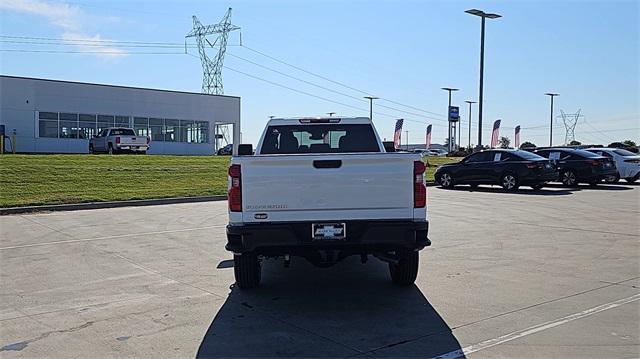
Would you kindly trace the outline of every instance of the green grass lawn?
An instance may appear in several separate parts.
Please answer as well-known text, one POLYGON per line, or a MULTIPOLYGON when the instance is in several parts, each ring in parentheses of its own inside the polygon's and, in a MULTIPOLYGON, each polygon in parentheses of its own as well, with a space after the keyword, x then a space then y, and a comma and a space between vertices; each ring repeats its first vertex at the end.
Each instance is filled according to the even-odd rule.
POLYGON ((428 165, 426 173, 426 178, 427 182, 434 182, 434 174, 437 167, 443 164, 460 161, 463 157, 425 157, 424 160, 428 165))
POLYGON ((10 207, 32 205, 156 198, 178 197, 226 194, 227 180, 227 168, 231 157, 203 156, 164 156, 120 155, 116 156, 100 155, 5 155, 0 157, 0 207, 10 207))
MULTIPOLYGON (((0 207, 12 207, 32 205, 72 203, 138 199, 216 195, 226 194, 227 168, 231 157, 199 156, 119 155, 115 156, 101 155, 2 155, 0 159, 0 207)), ((437 165, 459 160, 455 158, 435 157, 428 157, 427 181, 433 181, 433 174, 437 165)))

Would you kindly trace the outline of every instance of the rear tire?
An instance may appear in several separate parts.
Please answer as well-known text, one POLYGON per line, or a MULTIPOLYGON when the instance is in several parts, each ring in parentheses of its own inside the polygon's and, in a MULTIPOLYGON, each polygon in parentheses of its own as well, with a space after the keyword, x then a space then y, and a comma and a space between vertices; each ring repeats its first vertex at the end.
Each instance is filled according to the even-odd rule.
POLYGON ((239 255, 234 255, 234 272, 236 283, 240 288, 245 289, 255 288, 259 286, 261 278, 261 265, 259 257, 254 253, 246 253, 239 255))
POLYGON ((518 180, 516 175, 512 173, 505 173, 501 178, 500 183, 503 188, 507 191, 515 191, 519 188, 518 180))
POLYGON ((114 154, 114 150, 112 144, 109 144, 108 147, 108 153, 109 155, 113 155, 114 154))
POLYGON ((450 189, 454 187, 453 179, 449 173, 445 172, 440 175, 439 182, 442 188, 450 189))
POLYGON ((398 264, 389 263, 389 269, 391 277, 393 283, 397 285, 408 286, 413 285, 417 277, 418 270, 419 264, 419 253, 415 251, 408 254, 399 260, 398 264))
POLYGON ((91 154, 95 154, 94 146, 91 143, 89 146, 89 153, 91 154))
POLYGON ((560 174, 561 182, 566 186, 571 187, 575 187, 579 184, 578 183, 576 175, 574 171, 570 169, 567 169, 560 174))
POLYGON ((605 182, 608 183, 618 183, 620 179, 620 178, 619 174, 617 174, 612 176, 608 176, 605 178, 605 182))

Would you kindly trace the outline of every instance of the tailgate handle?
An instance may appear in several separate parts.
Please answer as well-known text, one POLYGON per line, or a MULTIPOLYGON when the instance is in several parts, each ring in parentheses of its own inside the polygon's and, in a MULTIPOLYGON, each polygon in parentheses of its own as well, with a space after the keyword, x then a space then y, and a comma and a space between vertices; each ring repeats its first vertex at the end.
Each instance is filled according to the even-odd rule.
POLYGON ((340 168, 342 164, 342 160, 314 160, 312 165, 316 168, 320 169, 329 168, 340 168))

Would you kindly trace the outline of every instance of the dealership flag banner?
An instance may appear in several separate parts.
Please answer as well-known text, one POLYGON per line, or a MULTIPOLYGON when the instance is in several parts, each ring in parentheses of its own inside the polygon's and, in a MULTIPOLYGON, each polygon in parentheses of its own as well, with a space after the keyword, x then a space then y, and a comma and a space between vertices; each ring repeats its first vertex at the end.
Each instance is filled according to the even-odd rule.
POLYGON ((518 149, 520 146, 520 125, 517 125, 515 129, 514 144, 514 148, 518 149))
POLYGON ((394 147, 398 150, 401 146, 401 135, 403 123, 403 119, 398 119, 396 122, 394 133, 394 147))
POLYGON ((500 119, 499 119, 495 121, 493 127, 491 141, 491 148, 495 148, 497 146, 499 134, 499 129, 501 121, 500 119))
POLYGON ((426 149, 429 149, 431 144, 432 130, 432 126, 431 124, 427 126, 426 135, 426 149))

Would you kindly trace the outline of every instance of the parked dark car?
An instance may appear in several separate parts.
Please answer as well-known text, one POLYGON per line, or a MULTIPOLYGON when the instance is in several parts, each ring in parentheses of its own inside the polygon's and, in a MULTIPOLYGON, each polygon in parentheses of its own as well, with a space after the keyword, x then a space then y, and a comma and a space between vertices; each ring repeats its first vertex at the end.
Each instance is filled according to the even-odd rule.
POLYGON ((229 144, 225 146, 219 149, 218 148, 217 155, 232 155, 233 149, 233 145, 231 144, 229 144))
POLYGON ((499 149, 501 150, 484 150, 470 155, 457 163, 441 165, 436 171, 435 180, 444 188, 450 188, 458 184, 468 184, 474 187, 480 184, 499 184, 506 190, 511 191, 517 190, 520 185, 530 186, 537 191, 543 187, 545 183, 557 180, 557 174, 554 168, 547 159, 527 151, 499 149))
POLYGON ((548 159, 556 168, 558 172, 560 181, 566 186, 576 186, 580 183, 588 183, 594 186, 607 177, 616 175, 617 171, 614 162, 607 158, 584 150, 567 148, 548 148, 535 151, 535 153, 548 159))

